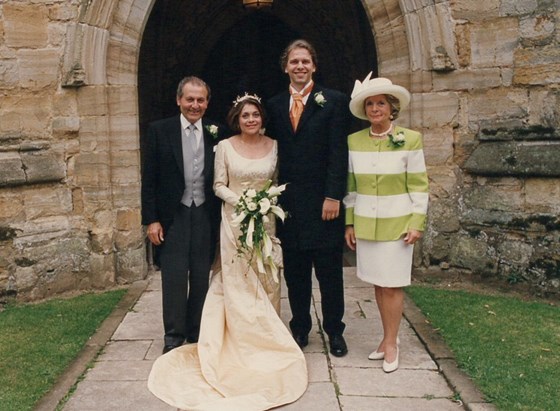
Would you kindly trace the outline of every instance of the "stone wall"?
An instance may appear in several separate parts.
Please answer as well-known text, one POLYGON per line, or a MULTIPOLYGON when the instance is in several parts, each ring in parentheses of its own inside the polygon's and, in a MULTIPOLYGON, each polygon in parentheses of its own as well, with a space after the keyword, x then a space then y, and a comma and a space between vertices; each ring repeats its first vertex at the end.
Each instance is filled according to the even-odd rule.
POLYGON ((538 1, 494 0, 478 2, 456 0, 449 3, 449 15, 453 25, 455 44, 448 69, 426 72, 421 68, 412 74, 415 94, 411 111, 411 125, 423 129, 432 191, 429 228, 421 251, 417 253, 416 262, 419 269, 430 272, 430 268, 439 267, 452 273, 471 273, 484 278, 491 277, 505 283, 528 282, 537 293, 560 295, 560 69, 560 40, 558 1, 538 1))
POLYGON ((69 33, 80 18, 82 1, 59 0, 46 2, 24 1, 0 1, 0 298, 15 294, 21 299, 37 299, 69 291, 110 287, 118 283, 144 278, 147 272, 142 229, 140 224, 139 193, 138 139, 134 132, 120 137, 117 132, 111 132, 109 110, 122 96, 109 92, 107 87, 63 88, 67 74, 63 69, 68 49, 69 33), (117 190, 128 190, 129 196, 121 201, 117 190), (126 150, 122 146, 133 146, 126 150))
MULTIPOLYGON (((467 273, 513 283, 527 281, 539 292, 560 295, 560 125, 560 39, 558 2, 553 0, 421 0, 362 0, 376 41, 379 74, 411 89, 414 102, 399 121, 424 133, 432 196, 427 234, 414 259, 419 271, 442 270, 448 273, 467 273)), ((147 271, 143 232, 140 222, 140 182, 137 81, 138 57, 143 30, 155 0, 0 0, 0 299, 11 294, 23 299, 38 299, 66 291, 108 287, 145 277, 147 271)), ((278 12, 292 5, 303 13, 305 8, 301 0, 284 1, 278 12)), ((224 2, 216 2, 215 14, 224 2)))

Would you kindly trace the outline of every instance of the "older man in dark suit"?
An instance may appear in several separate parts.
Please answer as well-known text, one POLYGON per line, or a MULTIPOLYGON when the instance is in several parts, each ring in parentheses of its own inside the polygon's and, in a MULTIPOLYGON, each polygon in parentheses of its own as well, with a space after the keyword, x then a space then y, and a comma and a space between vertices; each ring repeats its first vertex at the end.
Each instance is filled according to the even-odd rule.
POLYGON ((210 89, 204 81, 196 77, 186 77, 179 83, 176 99, 181 113, 173 117, 150 123, 143 149, 142 194, 142 223, 147 226, 147 235, 150 242, 157 248, 162 278, 164 337, 164 353, 187 342, 198 342, 201 314, 208 287, 210 267, 214 257, 218 218, 218 203, 213 192, 214 146, 219 138, 220 128, 203 120, 210 97, 210 89))
POLYGON ((345 194, 348 168, 347 136, 351 119, 348 106, 349 100, 344 94, 315 84, 312 79, 316 66, 316 53, 312 45, 304 40, 296 40, 287 47, 281 58, 282 69, 288 74, 290 81, 289 89, 272 98, 268 103, 269 122, 267 126, 267 134, 277 139, 279 147, 279 183, 289 183, 280 201, 289 215, 284 225, 278 228, 284 251, 285 276, 292 315, 290 327, 295 340, 302 348, 308 344, 308 334, 312 328, 310 312, 313 266, 320 288, 323 319, 323 328, 329 337, 330 352, 336 356, 344 356, 348 350, 343 335, 345 326, 343 322, 344 306, 342 260, 344 225, 341 201, 345 194))

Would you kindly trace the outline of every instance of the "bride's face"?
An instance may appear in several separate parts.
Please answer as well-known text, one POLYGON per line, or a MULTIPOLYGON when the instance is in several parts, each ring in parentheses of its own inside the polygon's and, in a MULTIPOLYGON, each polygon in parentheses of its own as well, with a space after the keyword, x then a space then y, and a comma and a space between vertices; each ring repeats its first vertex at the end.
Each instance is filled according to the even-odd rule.
POLYGON ((239 123, 240 129, 243 134, 258 134, 262 126, 262 118, 260 112, 257 107, 253 104, 246 104, 242 109, 239 118, 239 123))

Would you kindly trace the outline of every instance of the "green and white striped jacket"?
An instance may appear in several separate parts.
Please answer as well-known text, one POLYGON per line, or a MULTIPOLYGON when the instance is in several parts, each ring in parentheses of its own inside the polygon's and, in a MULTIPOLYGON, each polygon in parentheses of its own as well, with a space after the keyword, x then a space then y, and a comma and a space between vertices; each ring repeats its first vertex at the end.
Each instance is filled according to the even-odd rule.
POLYGON ((348 193, 344 199, 346 210, 346 225, 353 225, 356 237, 360 239, 380 241, 392 241, 397 240, 410 229, 425 230, 428 201, 428 180, 424 158, 422 137, 419 132, 396 126, 393 135, 403 131, 405 138, 405 144, 399 147, 394 146, 388 139, 378 140, 369 137, 369 128, 355 133, 348 136, 349 156, 349 169, 347 189, 348 193))

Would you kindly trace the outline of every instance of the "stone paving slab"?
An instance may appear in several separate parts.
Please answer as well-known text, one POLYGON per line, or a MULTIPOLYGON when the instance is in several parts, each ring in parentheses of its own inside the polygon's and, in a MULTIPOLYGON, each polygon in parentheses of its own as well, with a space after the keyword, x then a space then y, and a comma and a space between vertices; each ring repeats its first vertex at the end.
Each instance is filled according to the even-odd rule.
MULTIPOLYGON (((321 311, 316 281, 314 283, 312 312, 313 328, 309 335, 309 345, 303 349, 307 362, 310 382, 306 393, 296 402, 276 409, 290 411, 431 410, 451 410, 464 409, 486 411, 495 409, 485 402, 479 392, 456 366, 447 348, 432 330, 426 328, 427 324, 412 302, 407 299, 400 332, 401 348, 401 366, 397 372, 386 374, 381 369, 382 361, 371 361, 366 358, 377 345, 381 337, 381 326, 372 286, 362 282, 355 277, 355 268, 345 268, 345 288, 346 302, 345 321, 347 325, 345 335, 349 348, 349 354, 342 358, 332 357, 326 348, 328 343, 320 328, 321 311), (440 365, 429 348, 432 339, 444 362, 440 365), (462 405, 452 401, 458 391, 471 403, 462 405)), ((161 314, 161 280, 156 272, 150 276, 143 292, 138 294, 136 303, 131 305, 118 326, 113 326, 113 334, 105 339, 105 345, 89 370, 85 372, 75 391, 63 408, 64 411, 103 411, 107 410, 162 411, 175 410, 152 395, 147 388, 147 378, 153 362, 161 353, 163 346, 163 330, 161 314)), ((286 297, 287 291, 284 283, 281 316, 286 326, 291 315, 286 297)))

